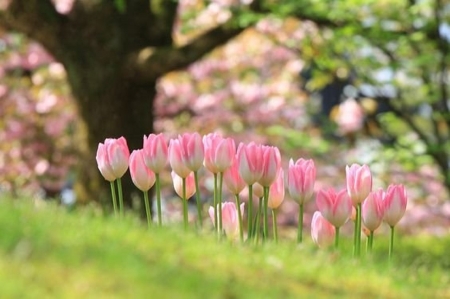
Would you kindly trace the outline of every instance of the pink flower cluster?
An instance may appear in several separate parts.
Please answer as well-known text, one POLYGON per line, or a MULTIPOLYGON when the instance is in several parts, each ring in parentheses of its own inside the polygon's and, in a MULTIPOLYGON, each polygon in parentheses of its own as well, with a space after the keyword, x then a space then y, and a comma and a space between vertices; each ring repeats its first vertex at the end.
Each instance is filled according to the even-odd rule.
MULTIPOLYGON (((257 191, 258 187, 269 188, 267 205, 270 209, 275 210, 282 204, 287 188, 291 197, 301 205, 311 200, 314 193, 314 184, 316 176, 316 168, 313 161, 300 158, 296 161, 290 159, 287 171, 286 188, 280 152, 277 147, 257 144, 253 142, 235 144, 234 139, 222 137, 217 132, 202 136, 197 133, 185 133, 167 141, 163 134, 152 134, 144 136, 143 149, 134 150, 130 155, 124 136, 117 139, 106 139, 104 143, 99 144, 97 155, 98 168, 106 180, 113 181, 123 176, 129 166, 132 180, 138 189, 148 191, 155 183, 155 174, 161 173, 169 163, 172 173, 174 189, 181 198, 188 199, 196 192, 193 173, 204 167, 213 174, 222 174, 225 185, 232 194, 239 195, 246 186, 252 186, 258 197, 264 197, 264 192, 257 191), (183 194, 181 179, 185 179, 186 187, 183 194)), ((346 176, 347 188, 337 191, 332 188, 319 190, 315 198, 318 209, 313 216, 311 234, 314 241, 321 247, 329 245, 334 237, 336 229, 345 224, 351 217, 354 208, 362 204, 362 222, 369 231, 375 231, 384 220, 391 228, 397 224, 405 212, 407 200, 405 188, 401 185, 390 185, 385 193, 383 190, 372 191, 372 175, 368 166, 354 164, 346 167, 346 176)), ((228 237, 235 238, 239 231, 238 214, 244 215, 244 204, 240 205, 239 210, 234 202, 222 202, 221 207, 223 218, 223 228, 228 237)), ((208 211, 214 224, 216 218, 213 205, 208 211)))

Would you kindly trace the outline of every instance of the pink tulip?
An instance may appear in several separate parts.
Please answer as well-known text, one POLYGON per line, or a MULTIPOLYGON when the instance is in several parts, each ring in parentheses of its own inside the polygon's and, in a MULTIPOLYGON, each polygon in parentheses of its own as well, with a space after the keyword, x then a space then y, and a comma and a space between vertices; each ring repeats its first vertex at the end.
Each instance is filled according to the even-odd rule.
POLYGON ((183 158, 183 152, 180 140, 178 139, 172 139, 169 141, 168 154, 169 162, 172 169, 177 175, 183 178, 185 178, 193 171, 186 166, 184 161, 183 158))
POLYGON ((105 139, 104 144, 100 143, 97 152, 99 165, 99 169, 106 180, 110 181, 114 175, 114 180, 122 177, 128 169, 128 165, 130 153, 127 144, 125 137, 121 137, 117 139, 109 138, 105 139), (109 166, 108 168, 107 163, 109 166))
POLYGON ((224 173, 224 181, 230 192, 235 195, 240 193, 246 186, 246 184, 240 176, 238 167, 239 167, 237 158, 233 158, 233 163, 224 173))
MULTIPOLYGON (((222 205, 222 214, 223 228, 228 238, 233 239, 237 238, 239 235, 239 217, 237 213, 236 205, 232 202, 223 202, 222 205)), ((215 219, 214 212, 214 208, 210 207, 208 211, 211 219, 214 225, 215 219)), ((240 206, 240 211, 242 218, 244 213, 244 202, 240 206)))
POLYGON ((161 173, 167 164, 168 160, 168 145, 166 139, 162 133, 158 134, 150 134, 148 137, 144 136, 143 144, 144 156, 144 160, 147 167, 155 173, 161 173))
POLYGON ((335 236, 335 227, 325 219, 319 211, 316 211, 313 215, 311 226, 311 235, 314 242, 316 244, 321 248, 326 247, 332 244, 334 240, 335 236))
POLYGON ((204 160, 204 148, 202 138, 199 133, 193 132, 195 133, 185 133, 177 137, 180 143, 181 149, 181 155, 183 163, 186 167, 192 171, 197 171, 202 167, 204 160))
POLYGON ((263 169, 261 178, 257 181, 264 187, 268 187, 276 180, 277 173, 281 166, 281 156, 278 148, 271 146, 261 146, 263 164, 262 169, 263 169))
POLYGON ((313 159, 306 160, 301 158, 294 162, 291 158, 289 162, 287 183, 289 192, 291 197, 300 204, 303 204, 311 199, 314 191, 314 186, 316 175, 316 170, 313 159))
POLYGON ((112 181, 116 180, 116 176, 114 175, 113 170, 109 161, 109 159, 107 151, 107 147, 105 144, 99 143, 97 151, 96 158, 97 164, 100 171, 105 180, 112 182, 112 181))
POLYGON ((268 207, 272 209, 277 209, 282 203, 284 199, 285 195, 284 173, 283 169, 280 168, 277 173, 277 176, 274 183, 270 186, 269 193, 268 203, 268 207))
POLYGON ((130 158, 129 165, 131 177, 133 182, 136 187, 142 191, 148 191, 154 184, 156 179, 154 172, 147 168, 144 161, 144 152, 141 148, 141 150, 135 150, 131 153, 130 158))
POLYGON ((370 170, 368 166, 366 165, 361 166, 357 164, 353 164, 350 166, 346 165, 346 177, 347 187, 348 193, 353 202, 353 206, 363 202, 371 191, 372 189, 372 175, 370 170))
MULTIPOLYGON (((185 179, 186 179, 186 195, 185 199, 187 200, 192 197, 195 193, 196 189, 195 188, 195 184, 194 175, 192 171, 185 179)), ((180 198, 183 198, 183 182, 182 178, 178 174, 173 171, 171 173, 174 189, 177 194, 180 198)))
POLYGON ((345 189, 342 190, 337 193, 333 188, 326 190, 320 190, 317 195, 316 202, 318 209, 325 218, 332 224, 336 227, 340 227, 345 224, 352 214, 352 202, 345 189))
POLYGON ((229 138, 224 138, 216 133, 212 133, 203 137, 204 153, 204 164, 207 169, 213 173, 223 172, 229 168, 233 164, 235 157, 236 152, 235 143, 233 139, 229 138))
POLYGON ((384 214, 383 219, 389 226, 394 227, 400 220, 403 216, 406 210, 407 202, 407 196, 406 191, 403 185, 398 185, 393 184, 389 185, 384 198, 383 202, 383 206, 384 214))
POLYGON ((252 187, 253 195, 255 196, 259 199, 264 197, 264 189, 262 185, 257 182, 253 184, 253 189, 252 187))
POLYGON ((237 152, 239 167, 239 172, 242 178, 247 184, 247 185, 251 185, 258 181, 262 177, 263 171, 262 149, 260 145, 255 144, 254 142, 250 142, 250 143, 246 145, 242 143, 239 144, 237 152))
POLYGON ((383 219, 384 212, 383 207, 383 203, 385 192, 381 188, 376 191, 371 192, 366 199, 362 205, 362 221, 364 226, 370 231, 374 231, 380 226, 383 219))

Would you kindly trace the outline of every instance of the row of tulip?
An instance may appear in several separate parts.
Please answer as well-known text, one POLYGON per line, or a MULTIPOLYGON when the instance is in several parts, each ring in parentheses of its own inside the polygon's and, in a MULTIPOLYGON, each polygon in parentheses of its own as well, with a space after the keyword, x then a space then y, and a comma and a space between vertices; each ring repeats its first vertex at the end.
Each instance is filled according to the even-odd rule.
MULTIPOLYGON (((240 194, 247 186, 250 200, 255 194, 259 199, 258 210, 254 211, 253 200, 247 201, 247 240, 269 239, 269 221, 268 210, 272 210, 273 230, 273 237, 276 241, 278 237, 276 221, 277 211, 285 196, 285 181, 279 148, 272 146, 260 145, 253 142, 236 144, 232 138, 226 138, 214 133, 203 136, 197 133, 185 133, 168 141, 163 134, 152 134, 144 137, 142 149, 135 150, 130 154, 125 138, 121 137, 117 139, 109 138, 99 144, 96 158, 100 172, 111 185, 112 200, 115 213, 123 213, 123 202, 121 186, 121 179, 129 167, 132 180, 136 187, 143 192, 149 226, 151 221, 148 197, 148 192, 155 184, 158 220, 159 225, 162 225, 161 206, 160 175, 170 163, 174 189, 182 199, 184 226, 188 226, 187 200, 195 194, 197 203, 198 225, 202 225, 203 220, 198 181, 198 172, 203 166, 214 175, 214 190, 213 203, 208 212, 219 236, 225 235, 230 238, 238 238, 244 242, 244 203, 240 203, 240 194), (222 194, 223 182, 231 193, 235 195, 235 202, 223 202, 222 194), (119 206, 117 209, 116 186, 119 194, 119 206)), ((315 243, 322 247, 332 244, 339 245, 339 230, 355 213, 354 246, 354 255, 360 255, 362 223, 368 231, 368 250, 372 248, 374 231, 385 221, 391 228, 390 256, 392 256, 394 228, 405 212, 407 200, 404 185, 390 185, 385 192, 381 189, 372 192, 372 175, 369 166, 355 164, 346 167, 346 188, 337 192, 333 188, 318 190, 316 197, 317 210, 313 216, 311 227, 311 235, 315 243)), ((300 158, 296 161, 290 159, 287 171, 287 188, 291 197, 299 204, 298 243, 303 241, 303 212, 304 204, 313 198, 316 169, 313 161, 300 158)))

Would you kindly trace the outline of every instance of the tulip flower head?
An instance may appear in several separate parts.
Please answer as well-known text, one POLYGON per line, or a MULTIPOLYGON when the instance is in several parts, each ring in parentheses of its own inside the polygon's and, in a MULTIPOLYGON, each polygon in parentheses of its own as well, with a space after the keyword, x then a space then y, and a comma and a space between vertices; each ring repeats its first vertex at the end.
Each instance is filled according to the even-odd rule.
POLYGON ((338 192, 331 188, 327 190, 320 190, 317 195, 316 202, 318 209, 321 213, 324 218, 329 222, 336 227, 340 227, 348 221, 352 214, 352 202, 350 198, 347 193, 346 188, 338 192))
POLYGON ((407 202, 407 196, 406 191, 403 185, 398 185, 393 184, 389 185, 384 198, 383 202, 383 206, 384 214, 383 219, 389 226, 394 227, 400 220, 403 216, 406 210, 407 202))
POLYGON ((277 176, 277 173, 281 166, 281 157, 279 149, 277 147, 269 146, 261 146, 262 156, 262 175, 258 182, 264 187, 269 187, 275 180, 277 176))
POLYGON ((316 244, 321 248, 326 247, 332 244, 334 240, 335 236, 335 227, 329 222, 325 219, 319 211, 316 211, 313 215, 311 226, 311 235, 314 242, 316 244))
POLYGON ((366 227, 368 231, 375 231, 381 224, 383 219, 384 213, 384 209, 383 205, 385 193, 381 188, 376 191, 371 192, 368 196, 364 202, 362 206, 362 224, 366 227))
POLYGON ((185 164, 183 157, 183 151, 181 143, 179 139, 172 139, 169 141, 168 154, 169 162, 172 169, 177 175, 183 178, 186 178, 192 171, 185 164))
POLYGON ((350 166, 346 165, 346 175, 347 191, 355 206, 365 200, 372 189, 372 175, 370 170, 368 166, 366 165, 361 166, 357 164, 353 164, 350 166))
POLYGON ((186 167, 192 171, 196 171, 200 169, 203 165, 204 159, 204 147, 202 137, 196 132, 192 133, 185 133, 177 137, 180 143, 181 149, 181 155, 183 163, 186 167))
POLYGON ((109 138, 105 139, 104 144, 100 143, 97 152, 97 161, 99 169, 102 174, 106 180, 111 181, 120 178, 124 175, 128 168, 129 158, 130 154, 125 137, 121 137, 117 139, 109 138))
POLYGON ((284 199, 285 195, 284 173, 283 169, 280 168, 277 173, 277 176, 274 183, 270 186, 269 193, 268 203, 268 207, 274 210, 278 208, 282 203, 284 199))
MULTIPOLYGON (((185 179, 186 179, 186 195, 185 199, 187 200, 192 197, 195 193, 196 192, 195 185, 194 175, 192 171, 185 179)), ((174 189, 177 194, 180 198, 183 198, 183 183, 182 178, 178 174, 173 171, 171 173, 174 189)))
MULTIPOLYGON (((222 205, 222 214, 223 228, 225 232, 227 237, 231 239, 236 239, 239 235, 239 229, 238 212, 236 206, 233 202, 223 202, 222 205)), ((215 223, 214 216, 214 208, 211 206, 208 211, 213 224, 215 223)), ((244 202, 240 206, 240 211, 242 218, 244 213, 244 202)))
POLYGON ((225 184, 230 192, 235 195, 240 193, 246 186, 245 182, 241 177, 239 173, 239 167, 237 158, 236 157, 233 159, 233 163, 224 173, 224 180, 225 184))
POLYGON ((240 143, 238 147, 237 153, 239 166, 239 172, 242 178, 247 184, 247 185, 251 185, 258 181, 262 177, 263 173, 263 160, 262 154, 263 154, 261 146, 254 143, 253 141, 247 144, 240 143))
POLYGON ((143 144, 144 158, 145 163, 147 167, 155 173, 161 173, 167 164, 168 160, 168 145, 166 139, 162 133, 158 134, 150 134, 148 137, 144 136, 143 144))
POLYGON ((133 182, 136 187, 142 191, 148 191, 154 184, 156 179, 154 172, 149 169, 145 164, 144 159, 144 150, 135 150, 131 153, 129 161, 130 174, 133 182))
POLYGON ((306 160, 301 158, 294 162, 291 158, 289 162, 287 183, 290 196, 294 199, 297 203, 302 204, 311 199, 314 191, 314 186, 316 175, 316 170, 313 159, 306 160))
POLYGON ((223 172, 229 168, 233 164, 235 157, 236 152, 235 143, 232 138, 224 138, 216 133, 211 133, 203 137, 204 153, 204 164, 207 169, 213 173, 223 172))

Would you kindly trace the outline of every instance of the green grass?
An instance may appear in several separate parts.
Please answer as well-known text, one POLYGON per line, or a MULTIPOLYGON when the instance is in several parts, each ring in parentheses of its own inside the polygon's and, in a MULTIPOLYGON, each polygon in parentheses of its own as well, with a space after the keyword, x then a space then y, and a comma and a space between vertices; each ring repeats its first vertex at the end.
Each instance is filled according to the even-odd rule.
POLYGON ((193 229, 186 232, 179 226, 147 229, 145 224, 129 216, 122 220, 104 215, 93 208, 68 212, 61 208, 51 205, 37 208, 24 200, 0 199, 0 298, 393 298, 450 298, 450 238, 398 236, 396 255, 390 266, 386 260, 387 241, 376 243, 374 255, 356 260, 351 257, 351 248, 344 244, 340 253, 318 250, 309 240, 301 247, 295 245, 293 241, 283 240, 279 245, 269 244, 260 247, 219 242, 209 233, 196 233, 193 229))

